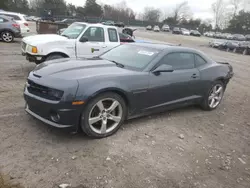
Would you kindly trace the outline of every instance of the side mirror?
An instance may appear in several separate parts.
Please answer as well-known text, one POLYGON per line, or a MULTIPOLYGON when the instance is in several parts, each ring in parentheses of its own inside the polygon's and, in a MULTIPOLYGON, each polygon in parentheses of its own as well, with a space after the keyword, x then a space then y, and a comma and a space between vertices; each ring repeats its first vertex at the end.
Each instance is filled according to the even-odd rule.
POLYGON ((163 64, 158 67, 153 71, 152 72, 156 75, 158 75, 162 72, 173 72, 174 71, 172 66, 170 65, 163 64))
POLYGON ((88 38, 84 36, 83 35, 79 41, 82 42, 87 42, 88 40, 88 38))

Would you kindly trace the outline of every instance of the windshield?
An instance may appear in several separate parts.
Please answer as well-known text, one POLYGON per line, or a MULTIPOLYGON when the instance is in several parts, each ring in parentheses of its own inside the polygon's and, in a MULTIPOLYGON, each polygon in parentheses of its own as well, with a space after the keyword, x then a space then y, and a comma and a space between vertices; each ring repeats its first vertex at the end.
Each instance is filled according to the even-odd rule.
POLYGON ((82 32, 86 27, 86 25, 84 24, 79 24, 75 23, 71 25, 66 29, 65 29, 61 35, 64 36, 68 37, 70 39, 76 39, 82 32))
POLYGON ((125 68, 130 68, 136 70, 141 70, 147 66, 159 53, 160 52, 155 49, 145 47, 133 45, 121 45, 117 47, 100 56, 100 58, 116 62, 120 64, 124 65, 125 68))

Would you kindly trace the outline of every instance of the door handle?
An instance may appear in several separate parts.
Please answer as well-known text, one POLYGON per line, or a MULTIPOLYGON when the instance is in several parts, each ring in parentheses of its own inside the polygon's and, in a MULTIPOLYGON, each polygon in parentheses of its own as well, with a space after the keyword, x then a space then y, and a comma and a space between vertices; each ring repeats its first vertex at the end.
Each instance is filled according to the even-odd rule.
POLYGON ((190 77, 192 78, 196 78, 199 77, 195 74, 194 74, 190 77))
POLYGON ((105 45, 103 46, 102 47, 102 48, 106 48, 108 46, 105 45))

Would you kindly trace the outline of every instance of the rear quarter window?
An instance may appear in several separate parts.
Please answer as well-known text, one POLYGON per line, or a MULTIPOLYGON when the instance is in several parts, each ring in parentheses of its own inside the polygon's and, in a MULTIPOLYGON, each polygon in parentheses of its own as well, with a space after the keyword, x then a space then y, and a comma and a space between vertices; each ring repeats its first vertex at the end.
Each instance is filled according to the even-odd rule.
POLYGON ((118 42, 117 32, 116 29, 108 28, 109 41, 112 42, 118 42))
POLYGON ((196 67, 198 67, 206 64, 207 62, 199 55, 195 54, 195 63, 196 67))

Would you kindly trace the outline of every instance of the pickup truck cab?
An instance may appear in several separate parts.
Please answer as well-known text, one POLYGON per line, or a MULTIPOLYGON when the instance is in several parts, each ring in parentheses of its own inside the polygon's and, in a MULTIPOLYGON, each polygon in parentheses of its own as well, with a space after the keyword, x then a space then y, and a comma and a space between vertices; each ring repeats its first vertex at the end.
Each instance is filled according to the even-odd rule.
POLYGON ((22 51, 22 55, 26 56, 26 59, 37 64, 41 63, 45 61, 50 60, 62 58, 82 58, 80 57, 90 58, 101 54, 119 45, 120 45, 120 41, 118 32, 116 27, 99 24, 92 24, 81 22, 76 22, 71 24, 67 29, 63 31, 61 35, 54 34, 50 34, 36 35, 23 38, 21 47, 22 51))

